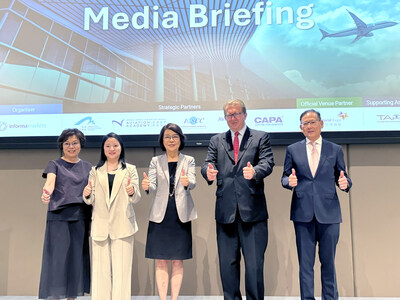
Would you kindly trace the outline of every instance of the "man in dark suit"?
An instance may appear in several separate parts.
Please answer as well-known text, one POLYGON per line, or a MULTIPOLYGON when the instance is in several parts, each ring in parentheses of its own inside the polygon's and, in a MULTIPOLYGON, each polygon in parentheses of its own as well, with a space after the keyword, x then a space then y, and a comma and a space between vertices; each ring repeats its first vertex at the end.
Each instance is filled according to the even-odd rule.
POLYGON ((319 244, 319 259, 321 264, 322 300, 338 299, 335 265, 335 257, 336 247, 339 237, 340 224, 342 220, 340 205, 336 190, 336 185, 342 190, 348 192, 352 183, 346 172, 343 152, 340 146, 321 138, 321 132, 323 125, 320 113, 314 110, 307 110, 300 115, 300 127, 306 138, 287 147, 284 165, 284 171, 281 180, 283 187, 293 190, 291 208, 291 219, 294 223, 300 272, 299 271, 301 300, 314 300, 314 268, 316 245, 319 244))
POLYGON ((230 129, 226 132, 215 135, 211 138, 206 159, 200 171, 210 186, 216 179, 217 185, 215 214, 217 230, 217 239, 221 279, 224 293, 224 299, 230 300, 241 299, 240 284, 240 263, 242 250, 245 262, 245 274, 246 294, 247 300, 264 299, 263 267, 264 263, 264 255, 268 240, 268 232, 267 221, 268 217, 263 179, 271 173, 274 165, 273 157, 269 140, 269 135, 265 132, 250 129, 246 126, 245 121, 247 116, 245 104, 239 100, 230 100, 224 106, 225 118, 230 129))

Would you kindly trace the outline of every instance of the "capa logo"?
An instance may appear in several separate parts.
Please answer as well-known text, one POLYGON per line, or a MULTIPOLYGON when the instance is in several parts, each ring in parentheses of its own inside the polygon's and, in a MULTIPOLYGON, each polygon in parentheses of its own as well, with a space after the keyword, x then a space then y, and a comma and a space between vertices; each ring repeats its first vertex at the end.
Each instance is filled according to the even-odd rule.
POLYGON ((258 124, 263 123, 281 123, 283 122, 281 117, 257 117, 253 120, 258 124))
POLYGON ((188 123, 192 125, 200 124, 204 122, 204 118, 198 118, 193 116, 193 117, 188 118, 190 119, 185 119, 184 123, 186 124, 188 123))

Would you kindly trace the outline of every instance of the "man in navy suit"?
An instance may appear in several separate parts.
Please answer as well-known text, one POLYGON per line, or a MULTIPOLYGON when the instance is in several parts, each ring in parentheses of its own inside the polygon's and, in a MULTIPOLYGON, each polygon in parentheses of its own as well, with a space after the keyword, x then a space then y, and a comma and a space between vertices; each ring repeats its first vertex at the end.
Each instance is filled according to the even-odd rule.
POLYGON ((321 131, 324 125, 319 112, 311 109, 302 113, 300 117, 300 127, 306 138, 287 147, 283 174, 281 180, 283 187, 293 190, 291 208, 291 219, 294 223, 299 266, 300 291, 302 300, 314 300, 314 265, 317 242, 319 246, 319 259, 321 263, 322 300, 329 300, 338 299, 335 265, 335 257, 336 247, 339 237, 340 224, 342 220, 340 205, 336 190, 336 185, 343 191, 348 192, 352 183, 346 172, 343 152, 340 146, 321 138, 321 131))
POLYGON ((263 278, 264 256, 268 240, 268 232, 267 221, 268 217, 263 179, 271 173, 274 165, 273 156, 270 145, 269 136, 266 132, 253 130, 246 126, 245 121, 247 116, 245 104, 239 100, 230 100, 224 106, 225 118, 230 129, 226 132, 215 135, 211 138, 206 159, 200 171, 210 186, 216 179, 217 185, 215 214, 217 231, 217 239, 221 280, 224 293, 224 299, 230 300, 241 299, 240 284, 240 263, 242 250, 245 262, 245 276, 246 296, 248 300, 259 300, 264 299, 264 282, 263 278))

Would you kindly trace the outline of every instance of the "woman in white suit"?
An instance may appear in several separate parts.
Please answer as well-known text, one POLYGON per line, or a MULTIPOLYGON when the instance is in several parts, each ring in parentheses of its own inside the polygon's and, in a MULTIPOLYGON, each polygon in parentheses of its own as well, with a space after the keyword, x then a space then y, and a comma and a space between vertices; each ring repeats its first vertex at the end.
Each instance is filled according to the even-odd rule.
POLYGON ((125 152, 122 139, 116 133, 109 133, 103 138, 99 163, 90 171, 88 184, 83 191, 83 198, 86 203, 93 205, 91 234, 92 242, 92 300, 109 300, 113 299, 124 300, 131 300, 131 276, 134 239, 133 235, 138 229, 132 203, 140 201, 139 181, 136 167, 125 162, 125 152))
POLYGON ((145 172, 141 187, 148 193, 155 194, 150 212, 146 246, 146 258, 156 259, 156 279, 160 300, 166 300, 169 281, 171 286, 171 300, 177 300, 183 277, 183 260, 192 258, 192 242, 191 221, 198 218, 190 192, 196 185, 195 172, 195 162, 193 157, 181 154, 180 150, 184 149, 184 136, 181 129, 178 125, 170 123, 162 128, 159 138, 161 149, 167 153, 151 158, 148 177, 145 172), (168 266, 171 262, 171 275, 169 279, 168 266))

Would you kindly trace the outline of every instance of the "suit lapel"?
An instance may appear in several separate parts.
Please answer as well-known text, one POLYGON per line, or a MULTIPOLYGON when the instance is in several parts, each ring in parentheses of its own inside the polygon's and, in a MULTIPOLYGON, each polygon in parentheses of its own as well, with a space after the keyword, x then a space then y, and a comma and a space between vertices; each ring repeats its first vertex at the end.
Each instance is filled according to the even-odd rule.
POLYGON ((237 161, 238 165, 241 158, 252 142, 253 140, 253 138, 250 132, 250 129, 247 127, 242 139, 239 150, 237 161))
POLYGON ((160 162, 161 168, 166 179, 168 183, 168 187, 170 182, 169 177, 169 173, 168 162, 167 155, 165 154, 160 157, 160 162))
POLYGON ((306 139, 305 139, 301 141, 299 149, 298 148, 299 153, 298 153, 300 157, 303 157, 303 159, 301 159, 304 169, 307 170, 310 177, 313 178, 310 166, 310 163, 308 159, 307 152, 307 144, 306 139))
POLYGON ((124 178, 127 171, 127 169, 122 169, 122 165, 120 163, 119 165, 115 175, 112 188, 110 199, 110 207, 114 200, 119 190, 124 178))
POLYGON ((108 176, 107 171, 107 161, 104 165, 99 168, 98 169, 97 171, 99 179, 100 187, 103 189, 107 206, 109 208, 110 205, 109 192, 108 176))
MULTIPOLYGON (((180 182, 181 173, 182 174, 184 158, 184 155, 180 153, 179 156, 176 171, 174 184, 175 188, 176 191, 177 184, 180 182)), ((187 170, 185 170, 185 175, 187 175, 187 170)))
POLYGON ((327 158, 329 152, 328 145, 322 138, 321 151, 320 157, 317 169, 315 175, 316 176, 327 158))
POLYGON ((224 136, 223 140, 222 144, 225 149, 226 152, 230 159, 234 162, 234 157, 233 144, 231 135, 231 131, 229 130, 225 133, 225 138, 224 136))

